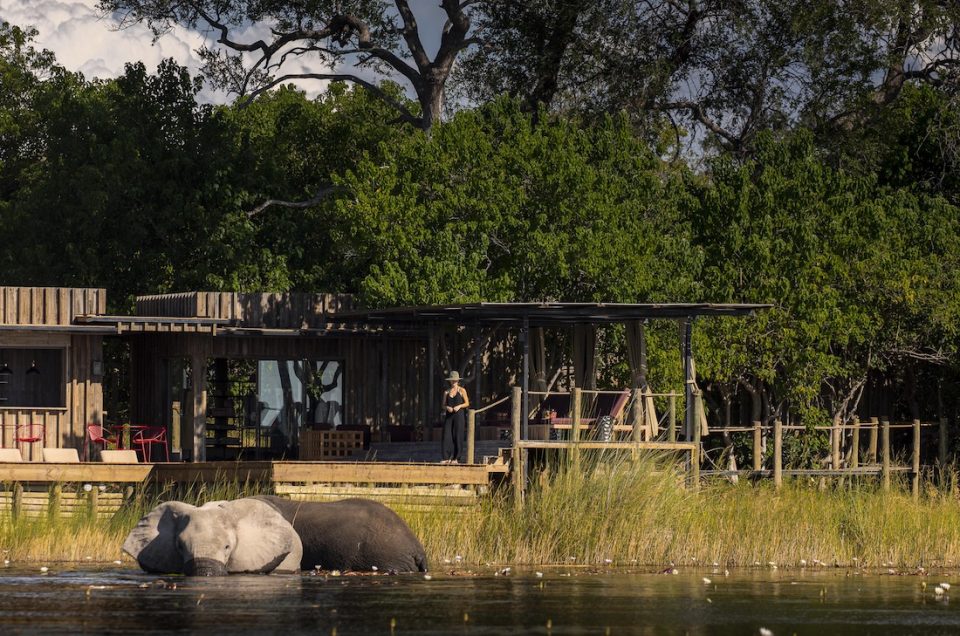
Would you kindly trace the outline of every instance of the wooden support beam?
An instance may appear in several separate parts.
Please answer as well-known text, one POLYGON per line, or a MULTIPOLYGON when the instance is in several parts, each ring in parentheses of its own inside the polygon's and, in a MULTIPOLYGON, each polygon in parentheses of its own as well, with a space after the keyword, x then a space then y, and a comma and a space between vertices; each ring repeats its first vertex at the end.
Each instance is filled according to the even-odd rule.
POLYGON ((881 443, 882 465, 882 488, 884 492, 888 492, 890 488, 890 421, 886 418, 881 419, 881 443))
POLYGON ((783 471, 782 467, 783 441, 783 427, 781 421, 778 419, 774 421, 774 440, 773 459, 774 485, 778 490, 782 485, 782 481, 783 471))
POLYGON ((575 445, 571 447, 571 459, 575 467, 579 462, 579 453, 577 449, 577 445, 580 441, 582 398, 582 389, 579 387, 575 387, 572 392, 571 401, 571 413, 572 419, 571 442, 575 445))
POLYGON ((914 499, 918 499, 920 492, 920 471, 921 431, 919 418, 912 421, 912 429, 913 433, 912 446, 911 489, 912 495, 914 499))
POLYGON ((195 350, 191 357, 191 364, 193 384, 193 429, 192 462, 206 462, 206 420, 207 402, 206 357, 205 352, 195 350))
POLYGON ((522 431, 521 421, 522 413, 522 391, 521 387, 513 386, 511 394, 511 414, 513 447, 511 457, 511 471, 513 480, 515 503, 519 506, 523 499, 523 492, 524 488, 522 464, 522 431))
POLYGON ((632 438, 634 442, 641 442, 643 439, 652 439, 652 432, 646 430, 646 420, 643 407, 644 395, 641 389, 637 388, 632 391, 633 397, 631 417, 633 421, 632 438))
POLYGON ((668 434, 667 438, 669 442, 676 442, 676 396, 671 392, 668 401, 668 434))
POLYGON ((466 424, 466 433, 467 437, 466 444, 466 461, 469 465, 475 463, 476 415, 476 410, 471 408, 467 409, 466 424))
POLYGON ((692 393, 693 399, 693 426, 692 428, 693 446, 690 457, 690 476, 691 486, 693 490, 699 490, 700 482, 701 442, 701 424, 702 415, 701 411, 702 407, 701 393, 698 388, 692 393))
POLYGON ((878 460, 878 445, 879 419, 875 417, 871 417, 870 420, 871 427, 868 439, 868 459, 870 464, 876 464, 878 460))
POLYGON ((859 468, 860 442, 860 423, 859 418, 855 416, 853 420, 851 457, 850 466, 851 468, 855 469, 859 468))
POLYGON ((754 472, 762 469, 763 460, 762 453, 762 423, 759 421, 753 421, 753 447, 752 451, 753 467, 754 472))
POLYGON ((841 467, 841 451, 842 429, 839 421, 835 421, 833 426, 831 429, 831 467, 835 470, 839 470, 841 467))

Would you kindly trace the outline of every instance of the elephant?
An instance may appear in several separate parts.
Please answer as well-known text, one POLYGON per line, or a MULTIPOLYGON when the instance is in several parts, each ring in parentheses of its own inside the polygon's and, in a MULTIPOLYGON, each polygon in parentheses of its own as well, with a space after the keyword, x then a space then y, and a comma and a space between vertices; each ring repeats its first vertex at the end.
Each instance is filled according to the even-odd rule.
POLYGON ((427 560, 423 546, 405 522, 393 511, 381 503, 365 499, 346 499, 333 502, 302 502, 269 495, 254 497, 270 504, 291 524, 299 535, 303 546, 301 570, 311 570, 317 567, 327 570, 401 572, 427 572, 427 560))
POLYGON ((194 576, 217 576, 232 573, 247 573, 296 572, 299 568, 303 552, 299 535, 275 507, 255 498, 243 498, 231 501, 213 501, 198 507, 178 501, 163 503, 145 515, 129 533, 122 547, 124 551, 136 559, 143 570, 152 573, 181 573, 194 576))

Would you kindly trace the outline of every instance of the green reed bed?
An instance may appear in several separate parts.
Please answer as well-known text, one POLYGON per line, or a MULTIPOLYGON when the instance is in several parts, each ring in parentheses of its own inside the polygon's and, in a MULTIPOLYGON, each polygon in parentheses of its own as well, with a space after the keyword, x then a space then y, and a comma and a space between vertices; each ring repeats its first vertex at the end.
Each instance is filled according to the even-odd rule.
POLYGON ((670 564, 737 566, 794 566, 819 563, 887 567, 950 565, 960 563, 960 507, 952 494, 942 494, 931 486, 917 502, 900 488, 885 494, 870 480, 820 488, 817 482, 789 482, 777 492, 768 481, 760 484, 715 482, 695 491, 686 488, 680 473, 649 461, 633 462, 620 458, 596 456, 577 465, 561 464, 534 481, 523 504, 517 507, 508 496, 493 497, 475 515, 428 513, 406 515, 415 532, 421 537, 435 566, 460 556, 468 563, 557 564, 561 563, 666 566, 670 564))
MULTIPOLYGON (((812 566, 818 563, 901 568, 947 566, 960 564, 960 509, 955 494, 956 475, 944 472, 926 483, 921 497, 915 501, 901 483, 890 493, 881 492, 875 480, 837 482, 788 481, 779 492, 770 484, 712 482, 695 491, 686 487, 683 475, 670 465, 603 454, 585 455, 577 465, 559 462, 536 474, 522 504, 517 505, 507 490, 483 498, 479 508, 460 511, 448 507, 422 511, 395 506, 424 544, 434 570, 484 564, 675 565, 764 566, 812 566)), ((267 484, 224 482, 142 494, 111 519, 85 517, 0 519, 0 556, 15 562, 70 561, 110 562, 122 558, 119 545, 142 514, 160 502, 177 499, 197 504, 269 492, 267 484)))

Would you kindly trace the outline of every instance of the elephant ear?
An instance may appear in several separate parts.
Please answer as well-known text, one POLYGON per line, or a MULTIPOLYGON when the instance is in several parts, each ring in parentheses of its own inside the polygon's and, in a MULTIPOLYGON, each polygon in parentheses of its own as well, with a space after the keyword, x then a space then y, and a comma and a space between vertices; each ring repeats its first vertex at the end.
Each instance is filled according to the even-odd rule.
POLYGON ((192 505, 174 501, 159 505, 141 519, 128 535, 122 547, 123 550, 137 560, 143 570, 153 573, 181 573, 183 569, 183 560, 176 546, 178 520, 196 508, 192 505))
POLYGON ((224 508, 236 518, 237 543, 227 564, 228 572, 254 572, 258 573, 281 572, 294 572, 299 570, 302 557, 302 544, 299 536, 289 522, 274 508, 265 502, 251 498, 244 498, 224 503, 224 508))

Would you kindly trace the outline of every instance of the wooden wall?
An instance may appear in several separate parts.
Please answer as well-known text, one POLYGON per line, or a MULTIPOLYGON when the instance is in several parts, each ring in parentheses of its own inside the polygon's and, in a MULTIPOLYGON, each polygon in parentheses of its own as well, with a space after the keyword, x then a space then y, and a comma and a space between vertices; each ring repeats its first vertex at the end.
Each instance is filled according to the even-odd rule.
POLYGON ((106 293, 104 289, 84 288, 23 287, 0 286, 0 325, 70 325, 76 315, 101 314, 106 313, 106 293))
POLYGON ((269 293, 202 292, 179 293, 137 297, 136 314, 140 316, 188 317, 213 318, 229 320, 242 327, 283 328, 323 328, 325 324, 324 313, 350 309, 353 303, 353 296, 341 294, 269 293))
MULTIPOLYGON (((428 372, 428 337, 424 334, 394 335, 362 332, 352 333, 276 337, 159 333, 130 335, 132 365, 131 418, 142 423, 163 422, 165 417, 163 358, 189 358, 198 351, 209 363, 218 358, 239 359, 335 359, 344 363, 343 388, 343 424, 363 424, 382 431, 388 426, 422 427, 436 424, 440 418, 440 398, 446 370, 438 354, 434 366, 432 403, 428 402, 431 393, 428 372)), ((510 339, 505 337, 492 343, 483 357, 483 374, 479 399, 475 394, 475 382, 465 383, 475 405, 481 405, 508 393, 519 363, 510 339)), ((469 355, 470 335, 465 332, 455 336, 451 362, 459 368, 463 356, 469 355)))
POLYGON ((101 423, 103 418, 103 392, 101 378, 92 374, 94 360, 102 361, 102 336, 58 334, 41 334, 17 331, 0 333, 0 343, 3 347, 28 348, 62 348, 65 352, 64 372, 65 386, 65 407, 39 408, 0 407, 0 439, 3 447, 15 447, 14 437, 17 426, 29 423, 43 424, 45 428, 45 440, 41 443, 21 446, 25 460, 40 460, 39 451, 41 446, 82 449, 86 423, 101 423))

